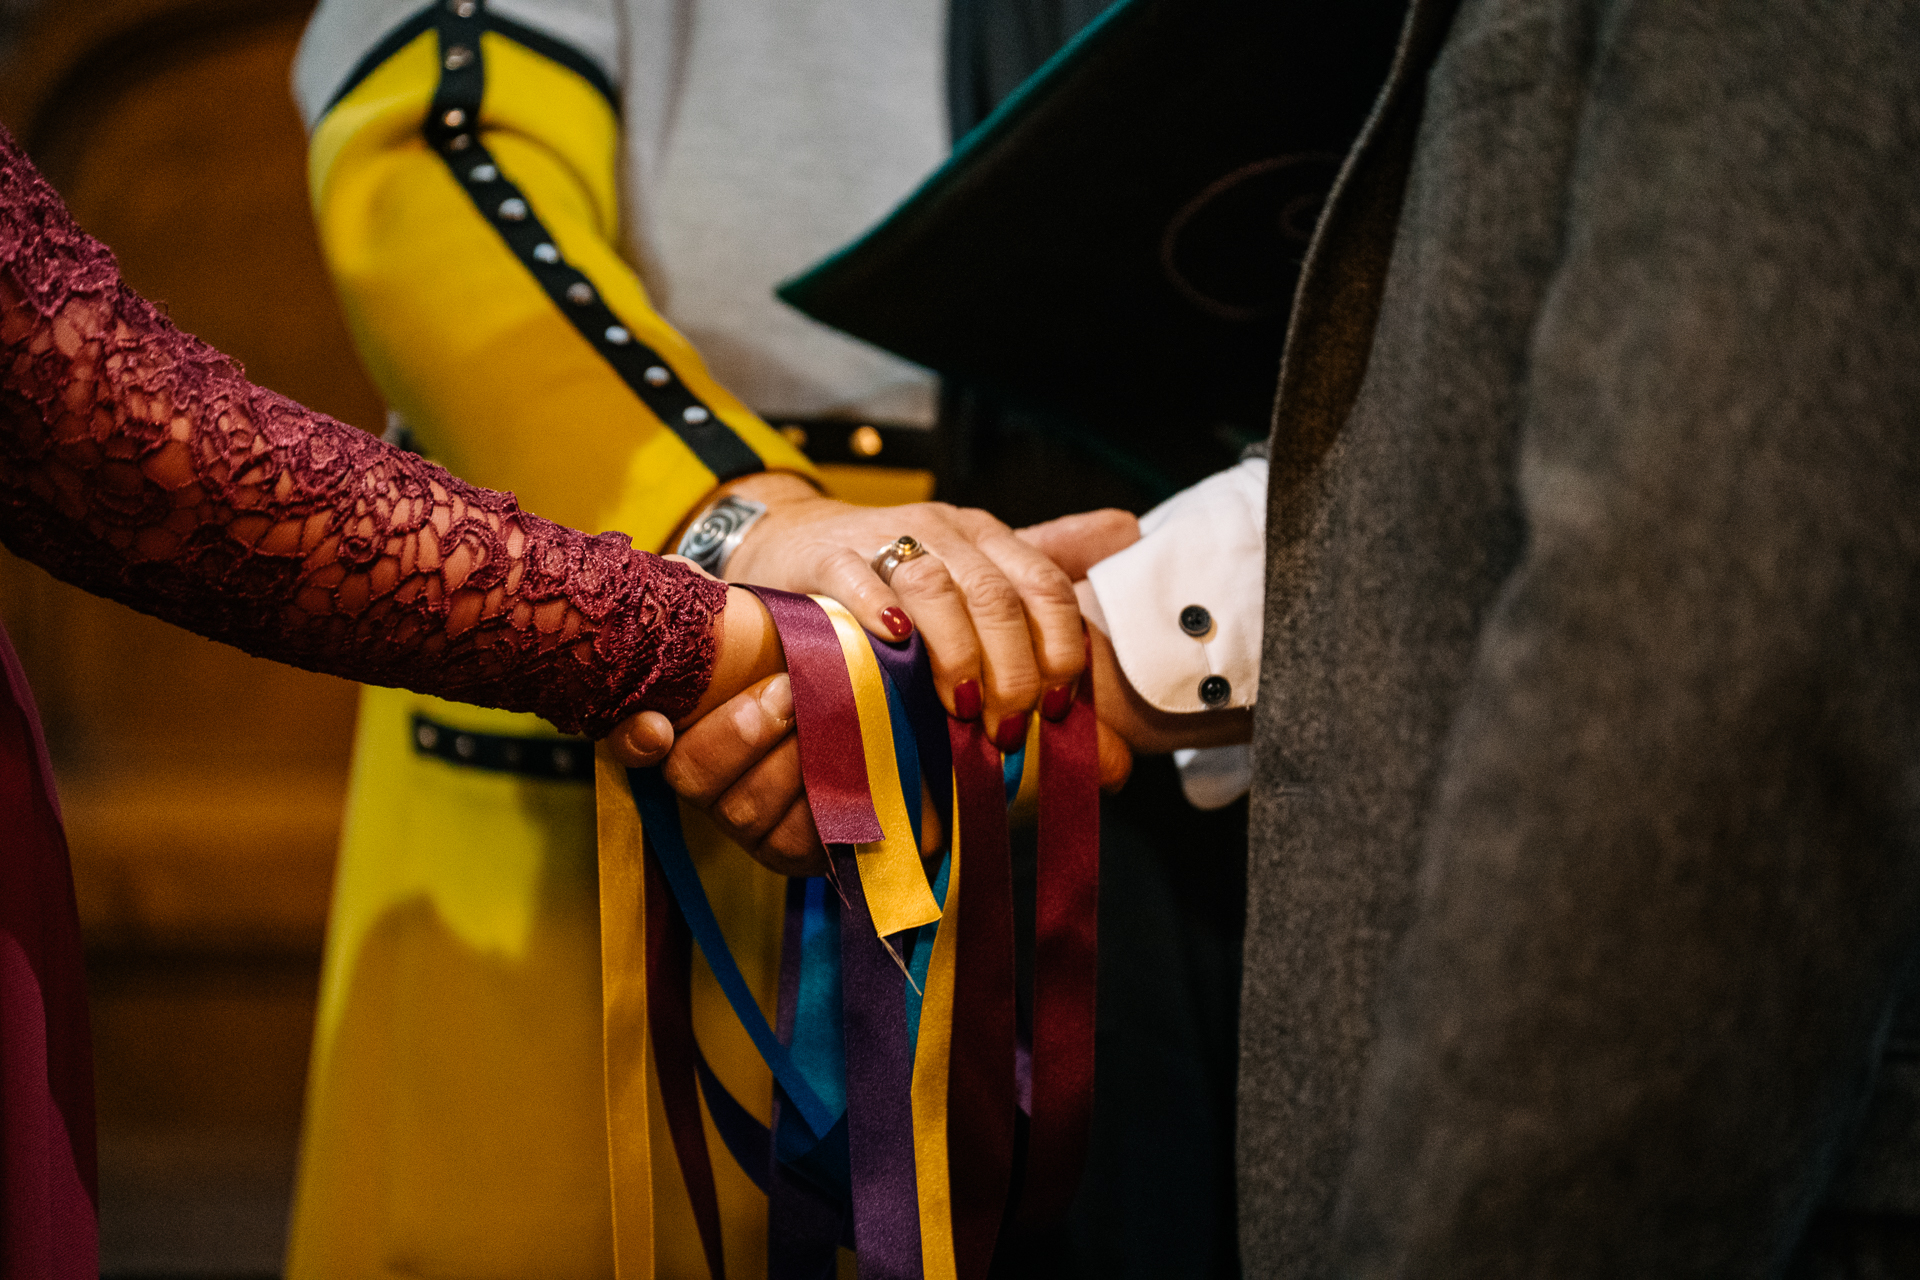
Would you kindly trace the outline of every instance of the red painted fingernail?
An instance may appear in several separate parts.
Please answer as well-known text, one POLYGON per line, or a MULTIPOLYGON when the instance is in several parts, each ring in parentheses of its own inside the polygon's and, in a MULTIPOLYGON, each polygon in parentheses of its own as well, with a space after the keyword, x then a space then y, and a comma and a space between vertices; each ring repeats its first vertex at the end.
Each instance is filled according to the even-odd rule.
POLYGON ((981 689, 977 680, 968 679, 960 682, 955 686, 954 693, 955 713, 960 719, 969 721, 978 719, 982 715, 983 705, 981 689))
POLYGON ((1029 717, 1025 712, 1017 716, 1010 716, 1001 721, 996 734, 996 747, 1004 754, 1009 754, 1020 749, 1025 742, 1029 717))
POLYGON ((888 607, 882 611, 880 616, 883 624, 896 640, 904 640, 911 636, 913 629, 913 623, 903 611, 896 607, 888 607))
POLYGON ((1071 685, 1063 685, 1048 691, 1043 699, 1041 713, 1046 719, 1057 722, 1066 716, 1071 706, 1073 689, 1071 685))

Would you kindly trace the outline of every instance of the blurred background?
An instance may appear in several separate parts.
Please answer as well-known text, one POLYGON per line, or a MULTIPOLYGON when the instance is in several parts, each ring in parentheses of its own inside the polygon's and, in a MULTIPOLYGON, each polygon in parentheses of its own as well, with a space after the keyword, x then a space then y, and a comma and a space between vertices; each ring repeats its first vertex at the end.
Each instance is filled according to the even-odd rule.
MULTIPOLYGON (((64 586, 0 551, 0 609, 40 700, 62 792, 89 959, 100 1117, 102 1268, 107 1277, 273 1276, 279 1269, 355 699, 352 684, 258 661, 64 586)), ((0 115, 87 227, 116 250, 127 279, 186 328, 240 359, 253 379, 362 428, 379 429, 384 409, 357 365, 318 254, 307 206, 303 132, 289 95, 289 69, 311 0, 0 0, 0 115)))

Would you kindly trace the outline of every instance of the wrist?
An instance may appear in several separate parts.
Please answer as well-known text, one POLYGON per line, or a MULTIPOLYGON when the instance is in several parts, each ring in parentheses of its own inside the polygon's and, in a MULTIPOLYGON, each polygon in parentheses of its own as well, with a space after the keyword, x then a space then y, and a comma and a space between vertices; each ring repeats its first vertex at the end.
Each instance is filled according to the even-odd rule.
POLYGON ((714 619, 716 649, 712 678, 693 710, 675 724, 682 729, 760 680, 786 668, 773 622, 757 596, 743 588, 729 587, 725 606, 714 619))
POLYGON ((720 487, 710 497, 710 501, 721 496, 735 495, 773 507, 786 502, 822 497, 821 491, 808 479, 796 473, 781 471, 761 471, 737 478, 720 487))

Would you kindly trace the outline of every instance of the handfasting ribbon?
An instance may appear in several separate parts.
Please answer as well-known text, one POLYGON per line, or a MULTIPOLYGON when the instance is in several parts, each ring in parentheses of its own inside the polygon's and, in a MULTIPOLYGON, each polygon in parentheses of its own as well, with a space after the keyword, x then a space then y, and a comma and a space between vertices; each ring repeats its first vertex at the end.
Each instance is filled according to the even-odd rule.
MULTIPOLYGON (((904 706, 918 754, 922 775, 929 783, 932 801, 944 829, 952 829, 952 796, 944 781, 951 776, 952 761, 945 708, 940 703, 920 636, 916 630, 904 643, 894 644, 869 635, 868 640, 875 657, 904 706)), ((909 793, 909 808, 915 804, 909 793)))
MULTIPOLYGON (((832 600, 816 598, 832 625, 840 647, 838 666, 850 680, 864 755, 868 793, 881 830, 877 839, 858 844, 857 855, 864 895, 876 934, 883 939, 940 918, 941 908, 934 900, 899 783, 891 713, 880 668, 861 626, 843 606, 832 600)), ((789 654, 790 672, 793 676, 797 720, 802 698, 800 672, 793 669, 789 654)), ((822 833, 822 841, 830 846, 837 842, 822 833)), ((823 678, 808 682, 816 686, 826 684, 823 678)), ((807 729, 801 723, 802 743, 807 729)), ((918 807, 917 791, 911 802, 918 807)))
POLYGON ((691 935, 682 913, 671 898, 662 877, 658 856, 647 858, 646 877, 648 1007, 657 1076, 669 1131, 691 1204, 712 1280, 724 1280, 725 1271, 718 1197, 696 1089, 696 1049, 691 1004, 691 935))
POLYGON ((627 770, 628 781, 653 854, 693 937, 734 1011, 779 1084, 817 1138, 826 1136, 838 1114, 825 1103, 772 1031, 730 951, 696 872, 680 826, 677 798, 655 768, 627 770))
POLYGON ((773 621, 787 663, 794 701, 804 786, 817 829, 824 843, 861 843, 881 840, 881 824, 871 800, 859 719, 836 632, 817 602, 808 597, 764 587, 748 587, 765 605, 773 621))
MULTIPOLYGON (((945 869, 944 917, 933 938, 916 1029, 911 1090, 924 1280, 957 1280, 949 1158, 949 1074, 952 1032, 961 863, 961 831, 949 818, 950 849, 945 869)), ((956 812, 949 791, 947 812, 956 812)))
POLYGON ((882 672, 860 626, 842 606, 820 601, 836 630, 858 710, 872 798, 885 836, 880 842, 859 845, 827 844, 841 900, 842 1011, 847 1047, 848 1119, 856 1248, 864 1278, 871 1280, 919 1280, 923 1277, 911 1100, 911 1067, 906 1014, 906 969, 899 951, 885 938, 940 918, 909 822, 896 756, 893 719, 882 672))
MULTIPOLYGON (((783 1096, 775 1085, 766 1176, 768 1191, 768 1280, 828 1280, 835 1271, 838 1246, 845 1227, 844 1208, 779 1159, 777 1135, 785 1128, 783 1096)), ((818 878, 794 878, 788 881, 775 1031, 781 1043, 793 1046, 798 1021, 810 897, 818 898, 822 883, 818 878)))
POLYGON ((596 753, 596 796, 600 879, 604 1066, 616 1275, 624 1280, 643 1280, 654 1275, 651 1133, 645 928, 646 902, 642 835, 637 809, 625 799, 628 789, 625 771, 602 747, 596 753))
POLYGON ((1042 722, 1039 737, 1039 818, 1036 893, 1030 1126, 1024 1181, 1016 1220, 1023 1229, 1044 1225, 1063 1214, 1078 1183, 1085 1160, 1094 1089, 1099 843, 1098 759, 1090 666, 1066 718, 1060 723, 1042 722))
POLYGON ((1013 1161, 1016 1102, 1014 1082, 1015 1007, 1011 869, 1001 757, 978 722, 949 721, 956 793, 954 821, 965 842, 965 876, 948 898, 959 907, 949 1071, 949 1163, 955 1261, 959 1280, 982 1280, 988 1273, 1006 1208, 1013 1161))

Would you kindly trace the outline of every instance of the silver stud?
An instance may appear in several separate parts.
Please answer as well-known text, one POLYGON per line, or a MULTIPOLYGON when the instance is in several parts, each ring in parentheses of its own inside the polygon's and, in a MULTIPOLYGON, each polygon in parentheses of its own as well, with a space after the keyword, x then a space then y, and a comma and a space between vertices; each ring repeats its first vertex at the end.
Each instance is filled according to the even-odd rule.
POLYGON ((454 107, 445 112, 442 118, 444 126, 451 129, 458 129, 464 126, 467 119, 466 113, 463 108, 454 107))
POLYGON ((467 150, 472 145, 472 136, 463 133, 455 135, 448 140, 447 145, 448 149, 455 152, 467 150))
POLYGON ((618 325, 607 327, 604 333, 605 339, 613 345, 624 345, 631 340, 631 335, 627 329, 618 325))
POLYGON ((671 373, 663 366, 655 365, 646 369, 643 374, 644 379, 650 386, 661 387, 671 381, 671 373))
POLYGON ((522 754, 522 747, 516 742, 506 742, 502 748, 502 759, 509 765, 517 765, 521 762, 522 754))
POLYGON ((457 71, 469 65, 473 60, 473 52, 471 48, 465 45, 453 45, 447 50, 442 63, 447 71, 457 71))
POLYGON ((552 756, 554 766, 557 771, 564 772, 570 771, 573 765, 573 754, 569 749, 562 747, 555 747, 552 756))
POLYGON ((569 302, 581 306, 589 305, 594 302, 596 296, 592 287, 584 282, 577 281, 567 287, 566 296, 569 302))
POLYGON ((516 222, 524 220, 528 215, 528 207, 524 200, 517 197, 510 197, 501 203, 498 208, 498 214, 503 219, 516 222))
POLYGON ((463 19, 471 19, 478 10, 477 0, 448 0, 447 8, 457 17, 463 19))
POLYGON ((477 744, 472 736, 465 734, 456 735, 453 746, 455 754, 465 761, 473 758, 477 750, 477 744))
POLYGON ((560 260, 560 253, 552 243, 542 243, 534 247, 532 252, 535 259, 544 264, 557 264, 560 260))
POLYGON ((494 182, 499 176, 499 172, 496 166, 487 163, 474 166, 469 172, 468 177, 471 182, 484 184, 494 182))
POLYGON ((439 735, 437 728, 429 724, 422 724, 417 727, 416 737, 421 749, 432 750, 437 746, 439 735))
POLYGON ((683 410, 682 416, 684 421, 690 425, 699 425, 708 421, 711 415, 707 409, 698 405, 692 405, 683 410))

